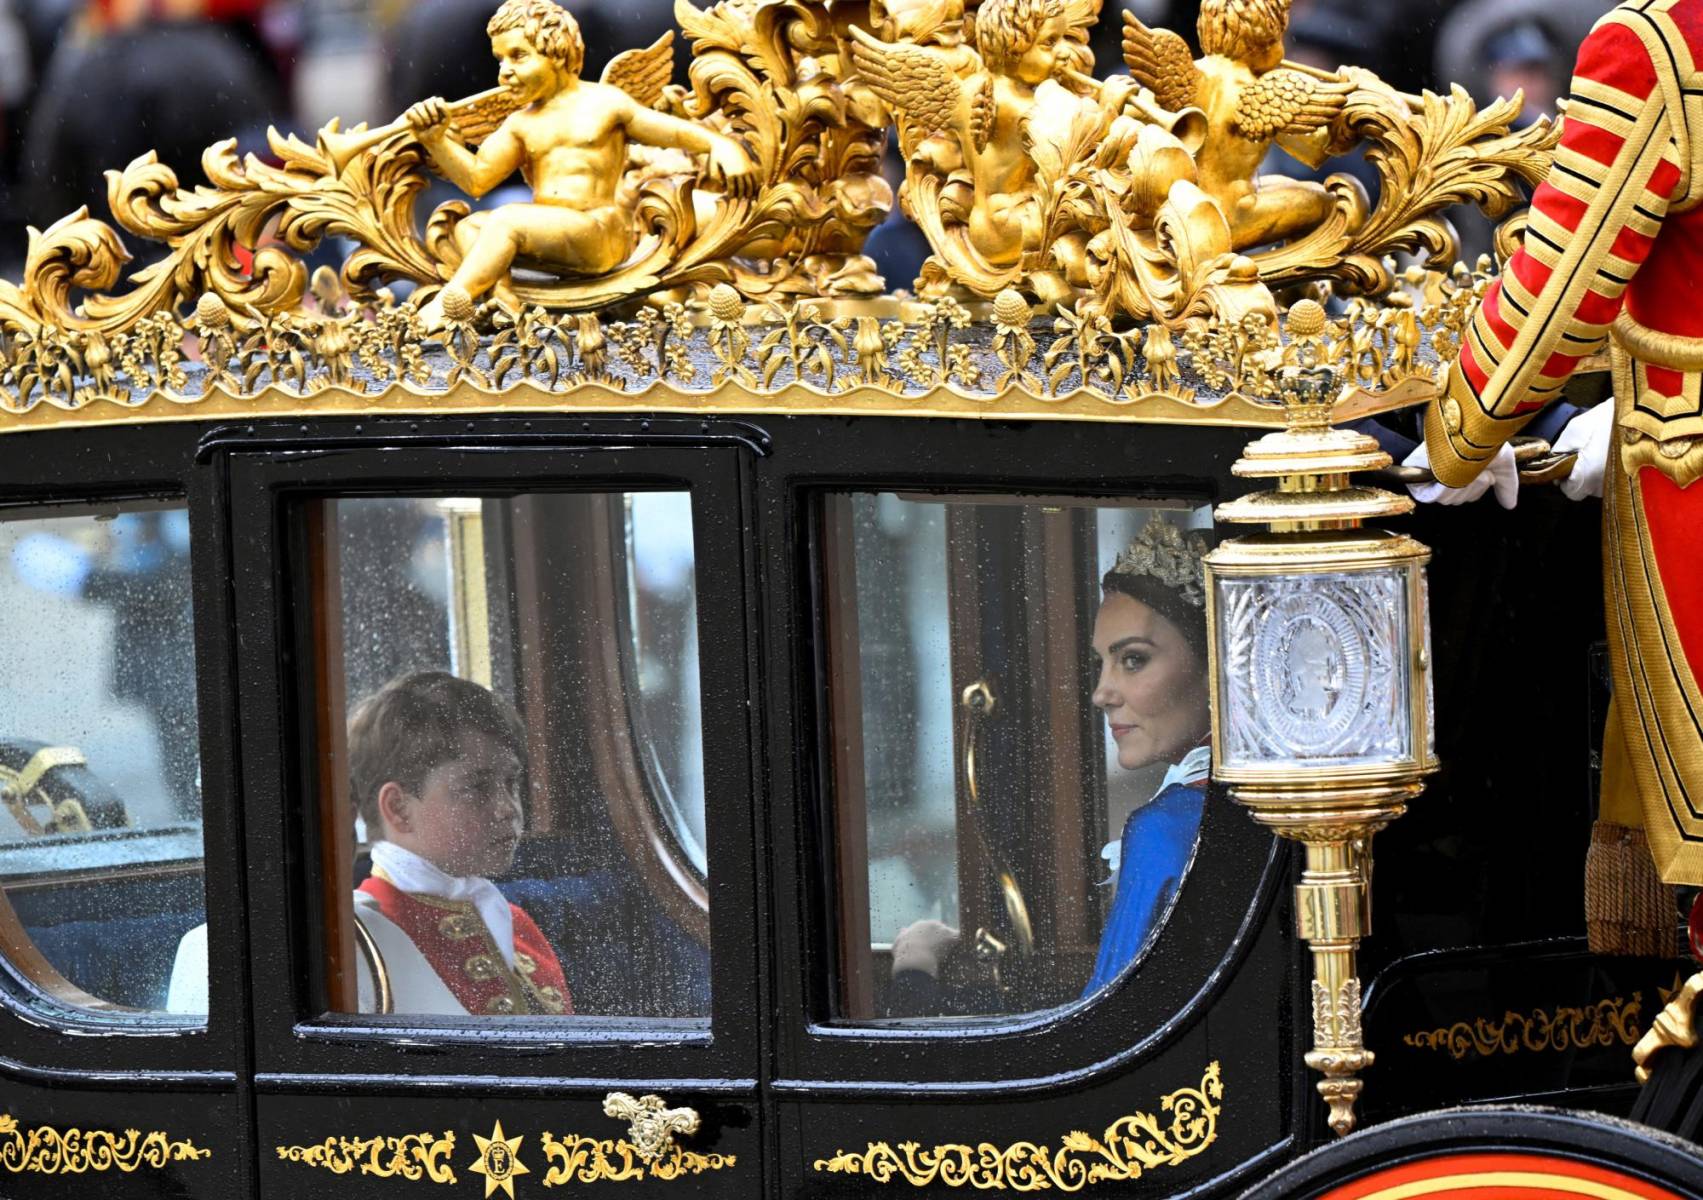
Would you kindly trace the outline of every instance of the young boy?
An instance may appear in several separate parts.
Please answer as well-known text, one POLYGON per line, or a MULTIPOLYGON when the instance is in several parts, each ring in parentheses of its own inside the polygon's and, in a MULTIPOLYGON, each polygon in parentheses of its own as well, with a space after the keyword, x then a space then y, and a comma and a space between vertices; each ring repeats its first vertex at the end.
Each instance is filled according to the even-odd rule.
POLYGON ((505 0, 486 27, 499 68, 499 82, 520 105, 474 153, 451 138, 446 104, 436 97, 414 104, 405 116, 436 165, 452 183, 478 198, 520 170, 534 189, 534 202, 509 204, 464 218, 454 231, 464 259, 443 291, 421 311, 426 330, 442 328, 446 301, 454 312, 504 282, 516 256, 536 260, 569 273, 594 276, 616 268, 631 254, 635 238, 631 214, 616 200, 630 140, 708 155, 708 180, 732 195, 754 195, 757 183, 753 164, 736 141, 698 125, 642 106, 618 86, 580 79, 585 47, 574 16, 550 0, 505 0))
MULTIPOLYGON (((487 689, 445 673, 428 671, 398 677, 359 705, 350 719, 348 745, 354 802, 372 840, 373 873, 355 893, 355 918, 372 940, 389 986, 392 1012, 408 1015, 572 1014, 572 1003, 559 960, 545 937, 524 910, 508 903, 488 877, 509 869, 524 826, 521 798, 526 762, 524 730, 514 707, 487 689)), ((167 1011, 205 1014, 208 1005, 206 925, 183 936, 168 992, 167 1011)), ((380 991, 369 953, 356 953, 359 1012, 377 1011, 380 991)))
POLYGON ((391 681, 357 708, 350 721, 348 743, 353 798, 372 841, 373 872, 356 893, 356 915, 379 946, 398 1013, 571 1014, 571 1000, 556 953, 525 911, 507 902, 490 879, 511 866, 524 825, 521 797, 526 761, 524 731, 514 707, 483 687, 442 672, 417 672, 391 681))

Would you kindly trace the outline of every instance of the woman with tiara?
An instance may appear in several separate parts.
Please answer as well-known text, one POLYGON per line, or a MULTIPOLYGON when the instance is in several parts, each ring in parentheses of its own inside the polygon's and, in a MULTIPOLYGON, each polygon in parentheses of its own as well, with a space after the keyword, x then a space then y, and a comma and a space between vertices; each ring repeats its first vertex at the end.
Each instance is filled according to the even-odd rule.
POLYGON ((1097 678, 1091 701, 1106 716, 1120 767, 1127 770, 1169 764, 1155 797, 1129 815, 1119 842, 1108 848, 1117 883, 1093 972, 1084 990, 1084 996, 1112 982, 1135 957, 1164 919, 1194 853, 1210 768, 1207 632, 1202 559, 1208 547, 1204 533, 1186 534, 1163 517, 1154 516, 1101 580, 1102 598, 1091 638, 1097 678))
MULTIPOLYGON (((1122 770, 1168 765, 1158 793, 1129 815, 1119 840, 1105 849, 1117 880, 1094 969, 1082 992, 1085 997, 1112 982, 1133 961, 1166 916, 1194 854, 1210 769, 1210 723, 1203 557, 1209 545, 1205 533, 1184 531, 1163 516, 1153 515, 1101 580, 1102 597, 1090 641, 1095 675, 1092 703, 1105 715, 1122 770)), ((902 930, 894 942, 890 1016, 912 1016, 958 1009, 939 982, 941 956, 957 941, 958 932, 938 921, 922 921, 902 930)))

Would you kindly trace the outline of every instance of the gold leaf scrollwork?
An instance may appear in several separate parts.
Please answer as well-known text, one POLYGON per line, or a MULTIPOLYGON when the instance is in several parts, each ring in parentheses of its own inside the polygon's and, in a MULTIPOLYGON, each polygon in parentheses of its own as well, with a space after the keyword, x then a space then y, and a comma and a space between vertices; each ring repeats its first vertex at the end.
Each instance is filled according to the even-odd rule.
POLYGON ((448 1161, 454 1150, 456 1140, 452 1131, 439 1135, 424 1132, 407 1135, 362 1138, 330 1137, 318 1144, 275 1147, 279 1158, 343 1175, 354 1171, 382 1178, 401 1178, 413 1181, 426 1180, 441 1184, 454 1184, 458 1178, 448 1161))
MULTIPOLYGON (((41 232, 32 229, 21 283, 0 282, 0 330, 36 336, 46 329, 122 334, 158 314, 178 314, 204 294, 216 295, 246 327, 301 304, 309 282, 302 256, 328 238, 346 238, 358 246, 342 266, 342 281, 358 301, 370 302, 386 280, 436 287, 449 279, 462 258, 454 233, 469 206, 456 200, 433 212, 421 237, 414 208, 429 179, 422 144, 404 121, 380 131, 345 133, 333 122, 311 143, 271 131, 269 161, 236 153, 234 138, 207 148, 200 164, 211 186, 182 187, 175 170, 149 153, 107 174, 108 204, 117 225, 132 235, 165 244, 167 255, 118 284, 129 257, 114 228, 80 208, 41 232)), ((732 282, 746 295, 878 293, 882 282, 862 250, 863 237, 884 218, 893 198, 879 170, 883 131, 850 114, 843 81, 822 71, 800 80, 804 65, 833 61, 834 27, 819 8, 789 0, 717 5, 703 12, 680 0, 675 14, 694 45, 690 90, 669 86, 642 101, 744 146, 760 178, 757 194, 698 204, 696 165, 680 154, 635 154, 617 181, 637 244, 614 269, 514 285, 516 300, 560 310, 592 310, 653 291, 732 282)))
POLYGON ((1068 1131, 1056 1148, 1026 1141, 1000 1146, 990 1143, 923 1146, 915 1142, 874 1142, 861 1151, 841 1151, 812 1165, 817 1172, 861 1175, 880 1185, 900 1180, 915 1186, 973 1187, 980 1190, 1075 1191, 1093 1183, 1134 1180, 1155 1169, 1178 1166, 1206 1149, 1215 1139, 1223 1092, 1218 1061, 1208 1065, 1198 1087, 1182 1088, 1161 1098, 1158 1115, 1139 1112, 1116 1119, 1098 1138, 1084 1131, 1068 1131))
POLYGON ((647 1164, 640 1156, 638 1149, 626 1139, 602 1139, 567 1133, 559 1138, 547 1132, 542 1135, 541 1144, 550 1166, 543 1179, 543 1186, 552 1187, 575 1183, 636 1181, 652 1178, 664 1181, 735 1166, 738 1156, 691 1151, 673 1144, 666 1153, 647 1164))
POLYGON ((1447 97, 1428 92, 1416 100, 1402 95, 1366 71, 1352 69, 1344 72, 1355 84, 1336 126, 1337 149, 1365 141, 1367 161, 1378 171, 1381 200, 1362 217, 1351 180, 1335 176, 1324 185, 1339 199, 1328 219, 1316 228, 1279 248, 1254 255, 1262 280, 1273 287, 1318 277, 1337 279, 1354 292, 1378 295, 1394 283, 1385 257, 1400 252, 1447 257, 1455 242, 1441 214, 1451 204, 1475 204, 1489 216, 1501 217, 1523 201, 1520 183, 1535 187, 1548 171, 1561 128, 1544 118, 1515 130, 1521 106, 1517 99, 1499 99, 1480 112, 1464 89, 1455 84, 1447 97))
POLYGON ((173 1140, 164 1132, 128 1129, 120 1133, 102 1130, 71 1129, 62 1131, 48 1126, 35 1126, 25 1133, 14 1116, 0 1113, 0 1168, 12 1174, 65 1175, 116 1171, 130 1174, 144 1168, 161 1168, 168 1164, 211 1158, 211 1150, 198 1147, 188 1140, 173 1140))
POLYGON ((1419 1049, 1443 1051, 1459 1062, 1473 1055, 1482 1057, 1633 1045, 1639 1040, 1642 996, 1636 991, 1628 998, 1610 997, 1582 1007, 1559 1007, 1552 1012, 1537 1007, 1526 1013, 1507 1011, 1499 1021, 1483 1018, 1403 1035, 1403 1044, 1419 1049))

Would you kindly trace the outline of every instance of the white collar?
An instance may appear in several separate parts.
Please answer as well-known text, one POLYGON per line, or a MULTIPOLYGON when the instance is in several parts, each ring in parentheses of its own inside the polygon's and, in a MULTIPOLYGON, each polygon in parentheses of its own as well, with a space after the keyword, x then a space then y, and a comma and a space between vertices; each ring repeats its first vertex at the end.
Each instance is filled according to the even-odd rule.
POLYGON ((1201 745, 1190 749, 1178 763, 1173 764, 1168 768, 1156 795, 1176 783, 1192 785, 1206 781, 1210 777, 1211 761, 1210 745, 1201 745))
POLYGON ((393 885, 404 892, 426 895, 446 900, 471 903, 480 916, 507 965, 512 969, 514 964, 513 914, 508 901, 489 879, 477 876, 458 877, 449 875, 427 859, 397 844, 381 840, 371 845, 371 856, 375 870, 381 870, 393 885))
MULTIPOLYGON (((1210 745, 1202 745, 1193 748, 1186 753, 1181 761, 1170 765, 1153 799, 1175 784, 1180 783, 1190 785, 1204 782, 1209 778, 1211 765, 1210 745)), ((1109 875, 1102 883, 1106 885, 1115 885, 1121 865, 1122 832, 1119 836, 1108 842, 1101 851, 1101 857, 1108 864, 1109 875)))

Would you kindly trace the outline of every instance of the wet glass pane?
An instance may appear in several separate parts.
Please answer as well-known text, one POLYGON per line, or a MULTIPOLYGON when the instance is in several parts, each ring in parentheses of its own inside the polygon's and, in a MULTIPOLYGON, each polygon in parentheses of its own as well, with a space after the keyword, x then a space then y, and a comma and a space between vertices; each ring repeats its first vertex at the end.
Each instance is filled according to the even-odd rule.
POLYGON ((839 1006, 841 1018, 860 1021, 1026 1013, 1068 1003, 1113 983, 1138 957, 1169 913, 1192 862, 1209 768, 1206 633, 1200 559, 1207 545, 1208 510, 1180 503, 859 493, 826 497, 823 515, 830 737, 840 904, 839 1006))
POLYGON ((682 852, 700 876, 706 872, 702 761, 700 738, 692 532, 689 496, 684 493, 653 492, 628 495, 625 514, 629 650, 635 677, 629 684, 646 762, 652 773, 653 787, 670 830, 682 852))
MULTIPOLYGON (((165 1010, 178 940, 204 921, 200 780, 187 512, 180 506, 133 506, 0 521, 0 882, 10 907, 0 905, 0 921, 38 954, 19 953, 12 964, 46 993, 76 1007, 109 1012, 165 1010)), ((198 972, 186 971, 169 1008, 205 1013, 205 956, 198 972)))
POLYGON ((309 752, 321 781, 321 809, 341 840, 323 855, 355 891, 326 937, 329 1008, 439 1016, 551 1015, 695 1020, 708 1015, 708 933, 692 520, 686 492, 342 499, 305 507, 301 527, 320 575, 308 585, 321 671, 317 695, 338 720, 309 752))

